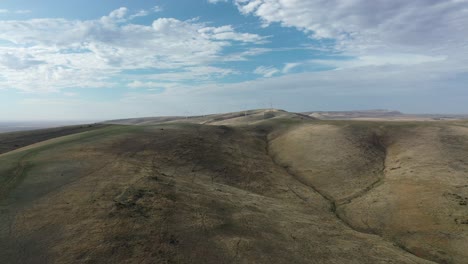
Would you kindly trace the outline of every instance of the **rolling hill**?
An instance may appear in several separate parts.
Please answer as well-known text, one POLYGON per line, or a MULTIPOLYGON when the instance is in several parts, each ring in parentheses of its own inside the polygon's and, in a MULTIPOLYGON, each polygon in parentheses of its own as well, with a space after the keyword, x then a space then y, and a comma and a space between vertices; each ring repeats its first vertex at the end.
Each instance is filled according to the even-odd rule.
POLYGON ((421 122, 334 120, 320 120, 306 115, 277 110, 252 110, 243 112, 193 117, 147 118, 109 121, 99 125, 5 134, 0 134, 0 218, 0 259, 2 263, 431 263, 468 263, 468 122, 462 120, 421 122))

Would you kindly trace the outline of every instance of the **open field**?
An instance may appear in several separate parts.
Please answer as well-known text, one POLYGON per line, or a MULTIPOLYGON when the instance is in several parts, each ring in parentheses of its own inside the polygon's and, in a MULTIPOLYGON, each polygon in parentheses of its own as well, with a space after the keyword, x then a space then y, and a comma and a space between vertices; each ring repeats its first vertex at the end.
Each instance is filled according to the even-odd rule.
POLYGON ((350 263, 468 263, 468 121, 395 122, 381 121, 320 120, 304 115, 275 110, 253 110, 245 112, 189 118, 179 117, 113 121, 103 125, 40 134, 0 134, 0 213, 0 262, 5 263, 350 263))

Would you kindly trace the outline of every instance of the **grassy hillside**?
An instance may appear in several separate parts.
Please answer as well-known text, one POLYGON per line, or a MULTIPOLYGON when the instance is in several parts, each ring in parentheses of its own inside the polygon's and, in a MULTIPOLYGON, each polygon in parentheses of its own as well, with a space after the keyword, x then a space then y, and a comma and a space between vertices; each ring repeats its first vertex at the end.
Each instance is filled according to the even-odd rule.
POLYGON ((463 250, 468 244, 468 178, 468 125, 462 122, 416 122, 412 123, 340 121, 319 121, 284 112, 257 111, 243 116, 238 114, 186 120, 145 123, 127 120, 135 126, 108 125, 90 131, 54 138, 0 155, 0 260, 5 263, 337 263, 464 263, 468 256, 463 250))
POLYGON ((300 181, 313 188, 325 197, 334 205, 337 216, 354 229, 362 232, 381 236, 413 254, 441 263, 464 263, 468 257, 466 250, 468 243, 468 177, 468 129, 465 124, 434 122, 359 122, 341 121, 306 125, 283 134, 272 141, 271 150, 279 163, 288 168, 300 181))

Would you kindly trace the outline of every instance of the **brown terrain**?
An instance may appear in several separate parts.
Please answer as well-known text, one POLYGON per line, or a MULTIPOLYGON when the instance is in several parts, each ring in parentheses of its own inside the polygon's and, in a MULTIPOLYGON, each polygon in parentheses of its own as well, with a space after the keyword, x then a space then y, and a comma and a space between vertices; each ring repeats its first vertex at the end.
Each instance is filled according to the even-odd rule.
POLYGON ((468 121, 388 121, 320 120, 307 114, 298 114, 277 110, 253 110, 237 113, 192 117, 148 118, 112 121, 102 125, 82 126, 78 130, 56 129, 47 136, 41 131, 0 134, 0 222, 0 263, 357 263, 468 263, 468 121))

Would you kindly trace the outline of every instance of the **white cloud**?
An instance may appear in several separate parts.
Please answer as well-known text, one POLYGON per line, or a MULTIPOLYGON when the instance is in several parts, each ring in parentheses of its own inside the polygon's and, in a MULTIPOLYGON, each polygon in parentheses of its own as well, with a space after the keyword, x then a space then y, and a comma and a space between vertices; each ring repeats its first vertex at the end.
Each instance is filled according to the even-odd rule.
POLYGON ((121 7, 121 8, 115 10, 110 13, 108 17, 112 18, 113 19, 122 19, 127 15, 128 11, 129 10, 125 7, 121 7))
POLYGON ((212 4, 216 4, 222 2, 228 2, 228 0, 207 0, 208 2, 212 4))
POLYGON ((265 24, 278 23, 285 27, 294 27, 304 32, 312 38, 317 39, 329 38, 336 40, 336 48, 342 51, 358 54, 364 54, 370 51, 396 51, 400 53, 417 53, 429 55, 451 55, 455 49, 464 49, 459 53, 466 52, 468 29, 468 1, 449 0, 445 1, 435 1, 419 0, 411 1, 403 0, 381 1, 355 0, 351 1, 343 0, 237 0, 235 2, 242 14, 252 14, 259 17, 265 24))
POLYGON ((12 10, 4 9, 0 9, 0 14, 6 14, 10 13, 17 14, 28 14, 32 12, 31 10, 12 10))
POLYGON ((266 38, 255 34, 245 33, 239 33, 235 32, 231 25, 216 27, 206 27, 199 30, 199 32, 206 35, 213 39, 218 40, 232 40, 242 42, 248 42, 260 44, 266 42, 266 38))
POLYGON ((186 82, 190 81, 193 83, 197 83, 211 81, 224 77, 228 75, 238 74, 238 72, 234 70, 216 67, 210 66, 190 66, 170 72, 149 74, 143 75, 139 77, 149 81, 153 81, 178 82, 186 82))
POLYGON ((152 9, 153 12, 162 12, 164 9, 162 7, 158 6, 154 6, 152 9))
POLYGON ((265 38, 255 34, 237 32, 230 26, 208 27, 203 23, 194 20, 183 21, 172 18, 158 18, 150 25, 139 25, 128 22, 134 17, 146 15, 146 10, 131 14, 128 9, 123 7, 113 11, 108 15, 96 20, 37 19, 23 20, 0 20, 0 39, 12 43, 7 46, 0 46, 0 87, 7 87, 30 91, 49 91, 72 87, 107 87, 115 85, 113 78, 120 75, 124 70, 155 69, 180 69, 170 75, 176 79, 187 79, 194 76, 200 77, 200 75, 215 77, 233 73, 233 70, 211 67, 210 64, 223 60, 223 51, 230 46, 245 43, 257 44, 265 42, 265 38))
POLYGON ((286 63, 283 68, 282 71, 284 73, 288 73, 293 69, 301 65, 301 63, 286 63))
POLYGON ((16 10, 15 13, 18 14, 28 14, 33 12, 30 10, 16 10))
MULTIPOLYGON (((377 78, 384 76, 380 81, 409 88, 403 81, 410 77, 414 86, 431 86, 426 83, 428 76, 420 72, 452 81, 452 76, 462 76, 468 72, 468 1, 453 0, 441 1, 416 0, 412 1, 403 0, 383 1, 353 0, 234 0, 241 14, 257 16, 265 26, 276 23, 284 27, 296 28, 311 38, 311 46, 318 45, 317 49, 323 49, 322 43, 330 43, 325 53, 344 56, 327 59, 306 59, 300 62, 303 69, 316 69, 326 65, 333 70, 333 78, 337 85, 347 81, 352 86, 353 78, 360 79, 362 75, 351 75, 346 78, 340 73, 358 71, 366 76, 373 75, 377 78), (410 75, 421 77, 419 85, 410 75), (405 70, 400 71, 398 67, 405 70)), ((298 64, 286 64, 282 70, 283 75, 288 73, 298 64)), ((260 69, 256 72, 267 74, 276 74, 274 69, 260 69)), ((375 81, 375 86, 382 89, 389 86, 380 84, 375 81)), ((326 76, 329 72, 320 72, 326 76)))
POLYGON ((135 18, 148 16, 150 13, 149 11, 145 10, 142 10, 138 11, 138 12, 134 14, 129 16, 129 20, 135 19, 135 18))
POLYGON ((0 65, 2 65, 5 67, 12 69, 18 70, 22 70, 39 65, 47 63, 44 61, 38 60, 33 57, 34 56, 29 55, 19 56, 9 53, 4 53, 6 54, 0 54, 0 65))
POLYGON ((388 54, 368 55, 360 56, 356 58, 345 60, 335 60, 331 59, 327 60, 322 60, 316 59, 305 62, 302 64, 318 64, 332 66, 337 69, 342 69, 359 67, 374 66, 383 66, 392 65, 407 66, 437 62, 443 62, 448 58, 445 56, 429 56, 414 54, 401 54, 395 53, 393 54, 388 54))
POLYGON ((280 72, 277 68, 270 66, 269 67, 263 66, 259 66, 261 67, 257 67, 254 71, 254 73, 258 75, 262 75, 264 77, 271 77, 280 72))
POLYGON ((123 7, 120 8, 113 11, 107 16, 105 16, 101 17, 100 22, 105 26, 111 27, 116 23, 121 23, 126 22, 127 19, 128 9, 129 8, 123 7))
POLYGON ((268 48, 260 48, 256 47, 258 48, 250 48, 244 51, 227 55, 222 58, 222 60, 227 62, 232 61, 247 61, 249 57, 255 56, 267 53, 273 51, 272 49, 268 48))
POLYGON ((173 88, 179 86, 177 83, 166 82, 162 82, 142 81, 134 81, 126 85, 130 88, 138 88, 157 89, 168 89, 173 88))
POLYGON ((150 10, 141 10, 129 16, 128 20, 132 20, 139 17, 144 17, 150 15, 152 13, 158 13, 163 11, 163 8, 159 6, 155 6, 150 10))
POLYGON ((141 17, 145 17, 153 13, 158 13, 163 11, 163 8, 159 6, 154 6, 154 7, 148 10, 144 10, 144 9, 138 11, 132 14, 128 14, 129 10, 127 8, 123 7, 113 11, 108 17, 114 17, 112 18, 119 20, 120 18, 120 22, 123 22, 130 21, 137 18, 141 17))

